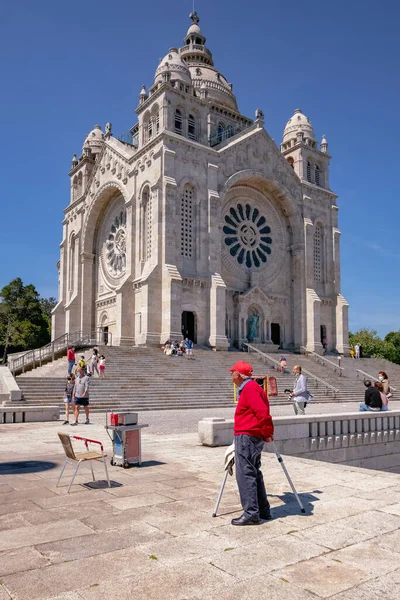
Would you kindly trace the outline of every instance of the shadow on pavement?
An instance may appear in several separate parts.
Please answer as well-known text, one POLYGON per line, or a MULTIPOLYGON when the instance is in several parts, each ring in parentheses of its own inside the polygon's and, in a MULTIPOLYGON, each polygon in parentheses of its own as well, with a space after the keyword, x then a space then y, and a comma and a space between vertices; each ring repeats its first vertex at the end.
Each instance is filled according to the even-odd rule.
POLYGON ((33 460, 29 461, 19 461, 5 462, 0 465, 0 475, 4 475, 9 474, 14 475, 32 473, 47 471, 55 468, 59 466, 57 463, 48 461, 33 460))
MULTIPOLYGON (((105 480, 99 480, 95 481, 92 481, 81 485, 86 488, 91 489, 108 489, 108 482, 105 480)), ((114 488, 123 487, 123 484, 115 481, 114 480, 110 480, 111 488, 114 488)))
POLYGON ((306 513, 301 513, 300 508, 295 496, 292 492, 286 492, 280 495, 267 495, 270 497, 276 497, 283 501, 284 504, 277 506, 272 506, 271 509, 274 518, 283 518, 287 516, 298 515, 306 517, 312 515, 314 508, 313 502, 320 500, 320 497, 313 495, 323 493, 315 489, 315 492, 303 493, 297 493, 305 509, 306 513))

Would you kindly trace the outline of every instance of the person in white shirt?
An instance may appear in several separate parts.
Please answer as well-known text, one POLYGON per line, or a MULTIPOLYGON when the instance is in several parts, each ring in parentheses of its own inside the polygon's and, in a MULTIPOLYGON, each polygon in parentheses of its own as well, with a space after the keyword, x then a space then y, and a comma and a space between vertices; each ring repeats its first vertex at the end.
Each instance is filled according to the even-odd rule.
POLYGON ((293 369, 293 373, 294 373, 296 377, 293 390, 290 395, 292 399, 294 411, 297 416, 297 414, 304 415, 305 413, 305 407, 311 396, 307 389, 307 379, 302 373, 302 369, 300 365, 296 365, 293 369))

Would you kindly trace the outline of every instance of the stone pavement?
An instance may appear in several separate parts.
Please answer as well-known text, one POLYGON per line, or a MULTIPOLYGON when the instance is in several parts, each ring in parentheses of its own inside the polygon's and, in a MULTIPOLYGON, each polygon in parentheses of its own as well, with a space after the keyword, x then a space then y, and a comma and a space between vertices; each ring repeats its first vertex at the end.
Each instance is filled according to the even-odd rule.
MULTIPOLYGON (((126 470, 110 466, 113 488, 89 489, 83 485, 90 481, 89 470, 83 467, 70 494, 66 495, 66 487, 55 488, 63 456, 56 432, 61 430, 102 440, 110 452, 110 445, 100 418, 92 425, 70 429, 58 423, 0 424, 0 600, 96 600, 111 599, 232 600, 236 599, 311 600, 318 598, 341 600, 399 599, 400 595, 400 475, 286 457, 285 462, 306 507, 306 515, 301 515, 276 457, 263 456, 263 470, 275 520, 256 527, 236 528, 230 525, 231 518, 241 513, 234 479, 229 477, 217 519, 211 516, 223 474, 222 467, 224 448, 199 447, 196 432, 182 432, 197 415, 187 415, 180 432, 180 415, 141 413, 141 421, 153 424, 143 435, 143 465, 126 470), (170 424, 170 434, 157 434, 157 424, 161 419, 160 429, 170 424)), ((102 466, 95 468, 99 478, 104 479, 102 466)))

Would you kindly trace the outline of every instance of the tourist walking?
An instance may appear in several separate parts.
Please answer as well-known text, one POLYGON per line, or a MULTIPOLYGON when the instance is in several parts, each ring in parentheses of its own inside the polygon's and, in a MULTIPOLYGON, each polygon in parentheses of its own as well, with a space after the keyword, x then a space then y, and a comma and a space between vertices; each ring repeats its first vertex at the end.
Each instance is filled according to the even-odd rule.
POLYGON ((373 387, 370 380, 364 380, 364 384, 366 388, 365 393, 365 398, 364 403, 360 403, 360 411, 368 411, 379 412, 382 408, 382 401, 379 390, 374 386, 373 387))
POLYGON ((100 378, 104 379, 105 377, 105 368, 106 360, 104 355, 101 355, 99 359, 99 364, 100 378))
POLYGON ((96 348, 94 348, 90 359, 90 372, 93 376, 95 371, 99 377, 98 360, 99 362, 98 353, 98 352, 96 348))
POLYGON ((352 345, 350 348, 349 354, 350 352, 350 357, 353 359, 355 359, 355 351, 352 345))
POLYGON ((90 379, 85 373, 83 367, 77 367, 77 374, 73 390, 73 394, 75 422, 71 424, 77 426, 79 417, 80 406, 84 406, 85 415, 86 417, 85 424, 89 424, 89 383, 90 379))
POLYGON ((302 373, 302 369, 300 365, 296 365, 293 369, 293 374, 295 375, 295 379, 293 391, 290 393, 291 399, 292 397, 294 411, 296 415, 304 415, 307 402, 311 399, 311 395, 307 389, 307 379, 302 373))
POLYGON ((75 351, 74 347, 70 347, 67 352, 68 370, 68 375, 71 375, 73 367, 74 367, 76 359, 74 349, 75 351))
POLYGON ((360 345, 357 343, 355 346, 355 357, 356 359, 360 359, 360 345))
POLYGON ((232 520, 232 525, 240 526, 260 524, 260 520, 271 520, 270 507, 265 488, 261 467, 261 454, 265 442, 273 441, 273 424, 270 412, 268 398, 263 388, 254 381, 251 376, 253 371, 252 365, 244 361, 238 361, 229 369, 232 374, 232 380, 238 388, 238 402, 234 417, 234 437, 236 476, 243 512, 241 516, 232 520))
POLYGON ((65 419, 63 423, 63 425, 69 424, 69 414, 70 406, 72 403, 72 397, 74 386, 74 379, 73 375, 68 375, 64 393, 65 413, 65 419))
POLYGON ((83 369, 85 374, 87 374, 87 368, 85 359, 84 355, 81 355, 80 360, 78 362, 78 366, 82 368, 83 369))
POLYGON ((186 354, 189 360, 193 358, 193 341, 187 338, 185 338, 185 342, 186 354))

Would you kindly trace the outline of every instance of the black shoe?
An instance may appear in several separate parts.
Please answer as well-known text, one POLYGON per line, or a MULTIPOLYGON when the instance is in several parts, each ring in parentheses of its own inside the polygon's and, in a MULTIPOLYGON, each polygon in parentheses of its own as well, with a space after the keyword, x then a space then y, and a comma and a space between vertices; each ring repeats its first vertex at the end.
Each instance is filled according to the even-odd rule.
POLYGON ((66 419, 63 423, 63 425, 65 425, 69 424, 69 421, 67 420, 66 419))
POLYGON ((270 511, 266 512, 260 513, 260 519, 263 520, 268 521, 272 519, 272 516, 270 511))
POLYGON ((232 519, 231 524, 237 526, 256 525, 260 524, 260 520, 257 518, 248 518, 243 515, 238 518, 232 519))

